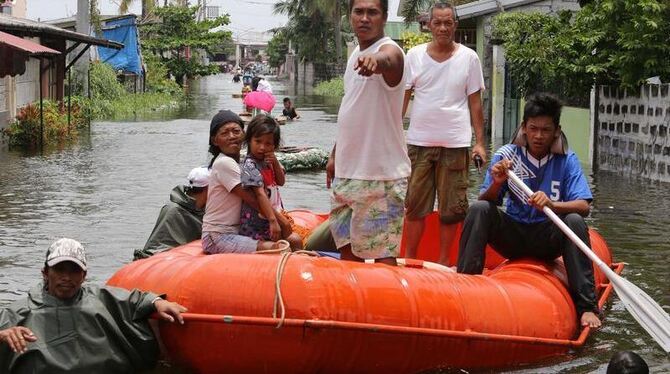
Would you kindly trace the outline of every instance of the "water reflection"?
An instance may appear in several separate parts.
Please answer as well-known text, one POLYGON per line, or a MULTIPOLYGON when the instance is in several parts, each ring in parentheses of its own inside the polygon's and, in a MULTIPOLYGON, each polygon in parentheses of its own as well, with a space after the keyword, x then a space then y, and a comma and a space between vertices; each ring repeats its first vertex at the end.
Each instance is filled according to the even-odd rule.
MULTIPOLYGON (((142 247, 152 228, 160 208, 167 199, 173 186, 183 182, 190 169, 208 162, 207 143, 210 117, 220 109, 242 110, 241 99, 233 97, 241 89, 226 74, 201 80, 192 86, 191 103, 172 113, 156 113, 153 119, 134 122, 94 122, 89 136, 85 133, 79 142, 61 149, 47 150, 42 155, 0 150, 0 307, 18 298, 38 280, 46 249, 51 242, 62 236, 75 238, 86 244, 90 254, 89 280, 102 283, 123 264, 131 261, 133 249, 142 247)), ((666 262, 670 255, 670 214, 670 202, 666 197, 669 185, 628 180, 609 174, 598 174, 589 180, 594 189, 595 199, 589 223, 603 234, 614 252, 616 260, 630 263, 623 274, 670 310, 670 271, 666 262)), ((585 348, 553 365, 529 369, 521 372, 585 372, 602 370, 614 350, 631 349, 641 354, 656 372, 670 371, 669 359, 637 325, 618 301, 608 306, 605 326, 590 339, 585 348)), ((285 144, 295 146, 310 145, 330 150, 335 140, 337 101, 311 96, 297 95, 280 82, 272 81, 278 101, 275 113, 281 112, 281 100, 285 95, 292 98, 303 118, 281 128, 285 144)), ((289 173, 282 195, 286 207, 327 211, 329 206, 324 172, 289 173)), ((470 198, 475 198, 481 177, 472 172, 470 198)))

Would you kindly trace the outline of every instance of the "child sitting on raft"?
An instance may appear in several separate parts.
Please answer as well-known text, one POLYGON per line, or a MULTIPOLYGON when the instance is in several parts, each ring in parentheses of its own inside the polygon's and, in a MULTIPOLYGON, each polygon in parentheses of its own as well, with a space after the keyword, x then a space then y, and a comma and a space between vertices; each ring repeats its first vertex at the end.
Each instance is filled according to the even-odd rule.
POLYGON ((280 126, 271 116, 259 115, 250 121, 245 137, 245 141, 247 145, 247 155, 241 163, 241 181, 242 187, 251 189, 257 198, 259 211, 243 202, 241 210, 240 223, 240 234, 258 240, 270 240, 275 241, 281 239, 287 240, 293 249, 302 249, 302 239, 298 234, 293 233, 289 222, 282 212, 283 206, 279 193, 279 186, 283 186, 285 182, 285 172, 274 153, 280 144, 280 126))

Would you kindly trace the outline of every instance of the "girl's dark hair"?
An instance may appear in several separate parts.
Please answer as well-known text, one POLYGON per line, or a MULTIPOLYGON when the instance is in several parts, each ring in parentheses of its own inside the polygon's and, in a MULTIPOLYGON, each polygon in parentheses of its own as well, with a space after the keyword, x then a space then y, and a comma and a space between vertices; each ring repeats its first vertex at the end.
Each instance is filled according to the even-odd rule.
POLYGON ((274 118, 260 113, 249 122, 245 136, 245 142, 249 145, 252 138, 268 134, 272 134, 275 148, 279 148, 281 140, 280 126, 274 118))

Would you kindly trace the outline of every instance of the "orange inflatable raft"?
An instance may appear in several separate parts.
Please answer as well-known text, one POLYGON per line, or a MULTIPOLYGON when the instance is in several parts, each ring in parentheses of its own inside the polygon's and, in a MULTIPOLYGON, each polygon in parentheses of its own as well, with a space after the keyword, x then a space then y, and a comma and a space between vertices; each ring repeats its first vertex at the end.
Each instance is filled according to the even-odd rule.
MULTIPOLYGON (((531 261, 506 262, 489 251, 486 274, 480 276, 460 275, 415 259, 400 267, 342 261, 332 258, 293 254, 203 255, 199 241, 126 265, 109 280, 108 284, 130 289, 138 288, 164 294, 188 308, 185 325, 160 323, 160 334, 171 361, 196 372, 293 373, 339 373, 348 372, 411 373, 440 368, 496 368, 538 363, 583 345, 589 333, 588 327, 579 331, 574 306, 565 287, 565 272, 560 261, 550 264, 531 261)), ((437 218, 433 215, 429 219, 418 256, 434 260, 437 256, 437 218)), ((326 217, 305 211, 293 211, 292 215, 296 223, 312 229, 326 217)), ((611 263, 611 256, 603 238, 591 230, 592 248, 607 264, 611 263)), ((611 285, 596 269, 596 283, 601 308, 611 293, 611 285)), ((624 265, 618 264, 614 267, 619 273, 624 265)))

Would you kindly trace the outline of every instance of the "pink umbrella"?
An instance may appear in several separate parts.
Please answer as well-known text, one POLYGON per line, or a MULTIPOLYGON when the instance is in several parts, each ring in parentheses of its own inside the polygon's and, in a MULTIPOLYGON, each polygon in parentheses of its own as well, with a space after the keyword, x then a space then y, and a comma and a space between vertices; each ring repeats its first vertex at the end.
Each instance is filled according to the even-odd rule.
POLYGON ((249 92, 244 98, 243 101, 246 106, 260 109, 266 112, 271 112, 274 107, 276 103, 275 97, 271 93, 260 91, 249 92))

